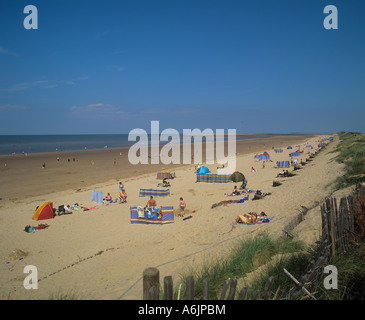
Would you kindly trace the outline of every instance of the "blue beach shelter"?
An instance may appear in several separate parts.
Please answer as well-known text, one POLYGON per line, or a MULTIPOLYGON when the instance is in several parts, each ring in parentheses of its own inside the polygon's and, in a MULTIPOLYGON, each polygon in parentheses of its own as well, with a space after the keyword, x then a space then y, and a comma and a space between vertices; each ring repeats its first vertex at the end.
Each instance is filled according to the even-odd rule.
POLYGON ((207 167, 203 166, 197 170, 197 173, 201 174, 202 173, 209 173, 209 169, 207 167))

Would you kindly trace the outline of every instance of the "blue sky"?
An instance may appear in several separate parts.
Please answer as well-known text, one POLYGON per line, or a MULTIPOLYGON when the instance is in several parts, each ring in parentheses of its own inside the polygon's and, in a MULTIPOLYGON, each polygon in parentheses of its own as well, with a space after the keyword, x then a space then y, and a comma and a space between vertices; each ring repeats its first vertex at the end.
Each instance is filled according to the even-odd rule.
POLYGON ((135 128, 142 128, 149 132, 151 120, 160 120, 160 129, 235 129, 239 132, 266 133, 364 131, 365 108, 365 2, 357 0, 328 1, 312 0, 239 0, 164 0, 134 1, 2 0, 0 6, 0 134, 43 134, 126 133, 135 128), (25 6, 31 4, 38 8, 38 30, 26 30, 22 24, 26 16, 23 12, 25 6), (326 30, 322 24, 326 16, 323 12, 326 5, 335 5, 338 10, 338 30, 326 30))

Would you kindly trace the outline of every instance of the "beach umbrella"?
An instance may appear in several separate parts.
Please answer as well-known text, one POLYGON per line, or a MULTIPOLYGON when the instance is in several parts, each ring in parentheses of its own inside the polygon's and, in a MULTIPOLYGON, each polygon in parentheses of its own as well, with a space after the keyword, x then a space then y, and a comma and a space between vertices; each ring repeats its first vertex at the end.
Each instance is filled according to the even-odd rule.
POLYGON ((209 169, 207 167, 203 166, 197 170, 197 173, 201 174, 202 173, 209 173, 209 169))
POLYGON ((244 175, 240 172, 237 171, 235 172, 231 175, 231 180, 234 182, 238 182, 242 181, 242 185, 241 185, 240 189, 244 189, 246 187, 247 183, 247 181, 244 175))

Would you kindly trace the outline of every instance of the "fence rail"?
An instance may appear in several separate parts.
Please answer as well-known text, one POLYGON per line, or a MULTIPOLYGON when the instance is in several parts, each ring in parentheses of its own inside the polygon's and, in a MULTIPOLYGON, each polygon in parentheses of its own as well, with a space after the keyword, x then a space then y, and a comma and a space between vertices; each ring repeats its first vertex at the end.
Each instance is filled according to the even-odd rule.
MULTIPOLYGON (((274 277, 269 277, 262 291, 255 290, 251 298, 252 300, 285 299, 296 300, 304 294, 315 299, 304 286, 304 284, 310 283, 317 277, 319 273, 323 273, 323 268, 331 257, 339 256, 347 250, 350 240, 355 234, 355 227, 354 206, 360 199, 365 197, 365 187, 358 183, 355 189, 350 195, 342 197, 338 206, 336 197, 327 197, 320 206, 321 210, 322 224, 322 235, 318 259, 310 262, 310 266, 298 281, 285 268, 284 271, 295 283, 294 288, 288 292, 272 292, 271 288, 274 281, 274 277)), ((160 300, 160 291, 159 270, 156 268, 146 268, 143 273, 143 300, 160 300)), ((237 300, 243 300, 247 298, 248 287, 244 287, 237 293, 237 278, 226 279, 223 285, 220 300, 234 300, 237 296, 237 300)), ((173 300, 173 281, 171 276, 165 276, 163 283, 163 300, 173 300)), ((194 300, 195 292, 194 278, 191 275, 186 278, 185 300, 194 300)), ((209 279, 203 279, 202 300, 209 300, 209 279)), ((178 293, 177 300, 183 299, 180 296, 180 287, 178 293)))

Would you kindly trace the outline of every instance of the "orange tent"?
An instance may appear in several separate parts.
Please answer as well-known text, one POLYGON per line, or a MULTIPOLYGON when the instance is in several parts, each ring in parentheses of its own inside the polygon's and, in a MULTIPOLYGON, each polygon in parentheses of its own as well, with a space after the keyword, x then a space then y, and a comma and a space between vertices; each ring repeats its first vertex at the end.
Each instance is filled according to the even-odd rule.
POLYGON ((46 202, 37 208, 37 209, 32 219, 37 220, 44 220, 54 218, 53 209, 53 203, 51 202, 46 202))

